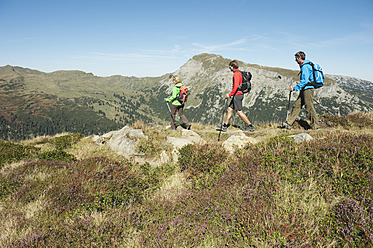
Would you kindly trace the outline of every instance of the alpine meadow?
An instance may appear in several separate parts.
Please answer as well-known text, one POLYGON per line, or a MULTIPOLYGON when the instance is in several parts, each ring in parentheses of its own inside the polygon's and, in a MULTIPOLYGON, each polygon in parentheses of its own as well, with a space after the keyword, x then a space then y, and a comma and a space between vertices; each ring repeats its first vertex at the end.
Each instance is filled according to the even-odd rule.
MULTIPOLYGON (((0 219, 0 247, 373 247, 373 83, 355 78, 325 74, 325 85, 315 91, 315 106, 319 119, 319 129, 311 130, 304 109, 291 130, 279 129, 279 123, 286 119, 290 88, 299 80, 298 71, 254 65, 239 61, 240 69, 252 73, 252 89, 243 100, 243 110, 255 126, 255 132, 242 132, 243 121, 235 115, 228 131, 220 134, 214 126, 221 123, 225 102, 224 95, 232 89, 232 74, 228 69, 229 59, 213 54, 201 54, 193 57, 176 71, 162 76, 141 78, 120 76, 100 77, 80 71, 58 71, 50 73, 8 65, 0 68, 0 219), (184 112, 191 124, 191 131, 180 127, 169 131, 170 113, 165 98, 172 94, 172 75, 178 75, 190 91, 184 112)), ((291 104, 298 95, 292 94, 291 104)))

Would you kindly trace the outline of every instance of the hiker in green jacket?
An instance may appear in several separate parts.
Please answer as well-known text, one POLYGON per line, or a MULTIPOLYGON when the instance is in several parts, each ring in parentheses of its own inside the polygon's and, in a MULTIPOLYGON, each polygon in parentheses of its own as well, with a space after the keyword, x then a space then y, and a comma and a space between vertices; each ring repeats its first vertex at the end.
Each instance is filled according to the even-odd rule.
POLYGON ((175 122, 175 118, 176 112, 177 112, 183 123, 181 126, 186 129, 190 130, 191 125, 183 113, 184 106, 185 104, 180 102, 177 98, 180 94, 180 87, 184 85, 183 84, 179 77, 175 74, 172 79, 174 84, 175 84, 173 88, 171 97, 165 99, 166 102, 171 102, 171 127, 169 127, 173 130, 176 130, 177 126, 175 122))

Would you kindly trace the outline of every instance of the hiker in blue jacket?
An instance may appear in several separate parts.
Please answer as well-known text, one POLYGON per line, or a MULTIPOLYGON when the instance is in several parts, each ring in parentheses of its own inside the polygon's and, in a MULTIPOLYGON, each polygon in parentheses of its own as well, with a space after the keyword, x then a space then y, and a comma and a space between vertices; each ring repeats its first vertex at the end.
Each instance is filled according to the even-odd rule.
POLYGON ((295 121, 301 110, 302 106, 305 106, 308 116, 310 120, 310 125, 312 129, 318 129, 318 124, 317 115, 314 107, 313 100, 315 87, 310 84, 314 81, 312 67, 309 60, 306 60, 306 56, 304 52, 300 51, 295 54, 295 61, 299 64, 301 72, 300 78, 300 82, 295 86, 289 88, 290 92, 295 91, 300 91, 299 95, 293 105, 292 110, 290 114, 287 119, 283 125, 283 128, 291 129, 291 127, 295 121))

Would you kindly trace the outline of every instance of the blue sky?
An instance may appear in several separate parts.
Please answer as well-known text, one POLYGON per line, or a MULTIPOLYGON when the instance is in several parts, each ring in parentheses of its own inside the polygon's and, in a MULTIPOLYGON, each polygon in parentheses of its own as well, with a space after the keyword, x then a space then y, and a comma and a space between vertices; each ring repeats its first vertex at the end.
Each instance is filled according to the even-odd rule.
POLYGON ((171 1, 153 0, 131 1, 108 0, 104 1, 88 0, 0 0, 0 66, 13 65, 49 72, 60 70, 81 70, 99 76, 121 75, 125 76, 152 77, 174 72, 195 55, 203 53, 217 54, 229 59, 237 59, 248 63, 299 70, 294 60, 294 54, 301 49, 307 54, 307 58, 321 65, 327 74, 344 75, 373 81, 373 0, 340 1, 330 0, 295 1, 241 0, 234 1, 208 0, 175 0, 171 1))

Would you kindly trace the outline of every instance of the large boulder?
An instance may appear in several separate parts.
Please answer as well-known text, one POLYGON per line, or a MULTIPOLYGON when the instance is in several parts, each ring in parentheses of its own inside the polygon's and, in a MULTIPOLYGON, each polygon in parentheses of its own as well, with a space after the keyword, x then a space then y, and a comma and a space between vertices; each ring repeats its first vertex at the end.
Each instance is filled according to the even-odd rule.
POLYGON ((137 149, 138 143, 140 139, 148 139, 148 137, 144 135, 141 129, 134 129, 130 127, 126 126, 119 131, 111 132, 111 137, 107 143, 107 144, 111 149, 119 154, 124 156, 128 158, 129 157, 135 155, 140 155, 137 151, 137 149))
POLYGON ((227 140, 223 142, 223 146, 228 152, 233 153, 237 147, 238 148, 240 149, 243 148, 248 144, 255 144, 259 142, 254 138, 246 136, 241 130, 238 135, 234 135, 230 136, 227 140))
POLYGON ((196 132, 190 130, 182 129, 180 137, 167 137, 167 143, 168 141, 172 145, 174 149, 172 152, 172 159, 175 164, 178 160, 179 155, 179 151, 178 150, 185 146, 189 144, 204 144, 206 141, 201 138, 196 132))
POLYGON ((171 137, 167 137, 167 142, 171 144, 172 144, 175 149, 179 149, 189 144, 195 144, 190 140, 185 138, 171 137))
POLYGON ((206 141, 202 139, 196 132, 189 130, 183 129, 182 131, 182 135, 181 135, 182 137, 191 141, 195 144, 204 144, 205 142, 206 141))
POLYGON ((168 142, 173 145, 173 146, 175 149, 179 149, 186 145, 191 144, 202 144, 206 142, 195 132, 190 130, 183 129, 181 132, 181 133, 180 137, 167 137, 167 142, 168 142))

